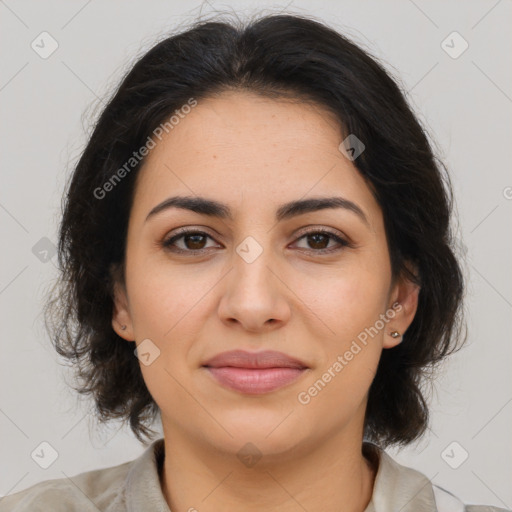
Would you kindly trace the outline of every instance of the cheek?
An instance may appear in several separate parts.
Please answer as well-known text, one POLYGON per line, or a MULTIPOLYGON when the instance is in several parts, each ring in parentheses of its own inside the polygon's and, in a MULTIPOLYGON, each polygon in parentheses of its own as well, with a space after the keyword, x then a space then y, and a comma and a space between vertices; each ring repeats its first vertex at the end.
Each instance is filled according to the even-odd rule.
POLYGON ((303 283, 301 297, 308 308, 315 313, 318 322, 323 324, 322 332, 335 341, 336 348, 339 344, 357 336, 360 332, 374 324, 385 310, 389 286, 388 275, 384 272, 379 272, 374 269, 367 269, 355 266, 349 266, 332 271, 328 274, 309 279, 303 283))
POLYGON ((343 414, 344 410, 356 408, 364 398, 376 372, 382 349, 382 339, 387 325, 380 320, 385 310, 389 285, 388 276, 384 270, 354 265, 337 271, 328 277, 324 276, 319 280, 308 282, 303 289, 308 295, 303 300, 315 314, 313 322, 309 327, 309 332, 323 333, 318 341, 322 346, 322 356, 319 366, 308 383, 315 387, 310 391, 324 397, 316 402, 318 407, 329 409, 329 404, 336 403, 340 405, 339 413, 343 414))
POLYGON ((151 258, 141 259, 139 263, 134 257, 131 268, 127 265, 127 272, 130 277, 128 284, 128 292, 130 299, 130 305, 135 331, 138 336, 149 337, 153 336, 163 344, 175 337, 175 333, 186 330, 191 334, 197 329, 198 319, 204 309, 205 295, 218 280, 211 273, 198 271, 197 266, 194 270, 192 266, 171 264, 159 258, 151 258))
MULTIPOLYGON (((325 335, 316 341, 322 345, 322 356, 318 366, 301 390, 303 394, 297 400, 302 404, 307 403, 308 414, 312 414, 317 417, 330 417, 339 422, 347 421, 363 403, 376 371, 382 350, 382 338, 384 331, 379 320, 381 314, 385 312, 387 293, 386 282, 376 282, 373 274, 353 272, 335 280, 331 280, 329 285, 323 288, 323 292, 310 297, 315 304, 314 312, 321 321, 315 320, 316 325, 327 325, 330 329, 322 328, 325 335)), ((309 330, 318 334, 318 330, 311 325, 309 330)))
POLYGON ((162 411, 174 410, 178 407, 190 407, 193 414, 194 404, 180 383, 186 382, 192 371, 190 352, 194 346, 194 340, 200 339, 201 331, 206 321, 205 317, 206 293, 217 280, 192 274, 186 270, 153 261, 138 264, 133 260, 131 279, 128 290, 135 334, 138 343, 150 338, 158 355, 150 365, 140 364, 141 371, 148 390, 162 411))
POLYGON ((204 327, 212 313, 210 297, 216 283, 220 282, 220 276, 210 270, 201 270, 191 265, 174 266, 167 261, 139 260, 133 258, 131 268, 127 264, 127 273, 131 271, 128 291, 135 334, 138 344, 147 338, 153 343, 158 357, 148 366, 141 364, 141 370, 148 389, 162 410, 188 399, 179 383, 187 381, 194 370, 197 359, 197 349, 196 342, 204 337, 204 327))

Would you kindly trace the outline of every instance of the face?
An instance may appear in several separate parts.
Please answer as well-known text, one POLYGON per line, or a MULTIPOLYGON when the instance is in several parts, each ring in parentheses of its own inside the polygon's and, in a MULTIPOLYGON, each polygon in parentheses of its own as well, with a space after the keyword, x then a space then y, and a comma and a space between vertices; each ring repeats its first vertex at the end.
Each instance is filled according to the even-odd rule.
POLYGON ((406 280, 392 280, 389 253, 381 209, 354 164, 340 152, 341 130, 335 119, 319 106, 267 99, 245 92, 229 92, 200 102, 151 150, 139 174, 128 227, 125 284, 116 286, 113 327, 120 336, 138 345, 142 375, 161 412, 164 434, 193 440, 196 446, 213 447, 235 453, 250 440, 264 453, 285 456, 292 449, 306 451, 330 439, 342 437, 354 441, 361 437, 368 390, 375 373, 382 350, 395 346, 402 339, 389 336, 394 329, 403 335, 416 311, 418 288, 406 280), (230 350, 277 351, 302 362, 302 369, 260 370, 258 379, 253 370, 209 369, 204 366, 212 357, 230 350), (161 204, 173 196, 211 200, 223 206, 218 211, 210 205, 200 211, 191 203, 165 207, 161 204), (343 199, 333 207, 285 208, 291 202, 328 198, 343 199))

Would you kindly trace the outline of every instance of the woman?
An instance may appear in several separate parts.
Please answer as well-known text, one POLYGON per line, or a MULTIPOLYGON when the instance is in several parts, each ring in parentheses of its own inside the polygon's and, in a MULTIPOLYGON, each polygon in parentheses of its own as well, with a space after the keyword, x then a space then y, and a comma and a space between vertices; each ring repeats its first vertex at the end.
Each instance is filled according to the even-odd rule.
POLYGON ((57 351, 77 365, 80 392, 93 395, 100 420, 126 419, 139 440, 152 437, 151 424, 160 417, 164 434, 134 461, 64 479, 43 482, 0 501, 0 511, 57 510, 150 511, 333 511, 362 512, 465 510, 472 512, 502 509, 465 504, 420 473, 395 463, 383 448, 411 443, 425 433, 429 411, 421 390, 429 371, 461 343, 463 278, 451 241, 451 189, 442 164, 437 162, 425 134, 396 84, 376 61, 344 37, 318 22, 297 16, 272 15, 242 26, 207 21, 159 43, 136 63, 102 113, 71 179, 60 231, 59 256, 62 274, 47 312, 57 351))

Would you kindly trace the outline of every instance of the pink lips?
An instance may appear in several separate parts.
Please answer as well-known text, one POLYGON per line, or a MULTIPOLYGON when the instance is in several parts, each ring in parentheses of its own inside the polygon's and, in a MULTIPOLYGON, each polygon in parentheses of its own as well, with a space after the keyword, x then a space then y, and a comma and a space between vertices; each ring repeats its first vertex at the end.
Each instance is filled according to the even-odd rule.
POLYGON ((308 368, 302 361, 277 351, 267 351, 254 353, 241 350, 236 350, 222 353, 210 359, 203 365, 216 380, 223 386, 248 394, 260 394, 270 392, 280 388, 296 380, 308 368))

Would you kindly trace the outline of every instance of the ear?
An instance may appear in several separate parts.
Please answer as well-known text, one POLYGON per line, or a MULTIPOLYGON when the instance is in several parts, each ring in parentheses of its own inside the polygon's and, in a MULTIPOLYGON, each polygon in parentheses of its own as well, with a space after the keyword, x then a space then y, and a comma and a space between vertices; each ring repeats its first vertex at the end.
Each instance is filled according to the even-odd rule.
POLYGON ((111 267, 111 275, 113 303, 112 326, 115 332, 121 337, 127 341, 134 341, 133 325, 132 323, 127 294, 123 278, 122 278, 120 269, 117 265, 116 267, 111 267))
MULTIPOLYGON (((421 288, 407 273, 403 273, 396 281, 392 288, 390 295, 390 301, 388 305, 388 311, 393 310, 395 314, 387 325, 383 343, 383 348, 392 348, 402 342, 403 336, 413 320, 417 311, 419 294, 421 288), (396 337, 390 336, 395 330, 401 335, 396 337)), ((418 276, 417 267, 411 263, 407 261, 406 266, 414 276, 418 276)), ((392 316, 388 315, 389 319, 392 316)))

